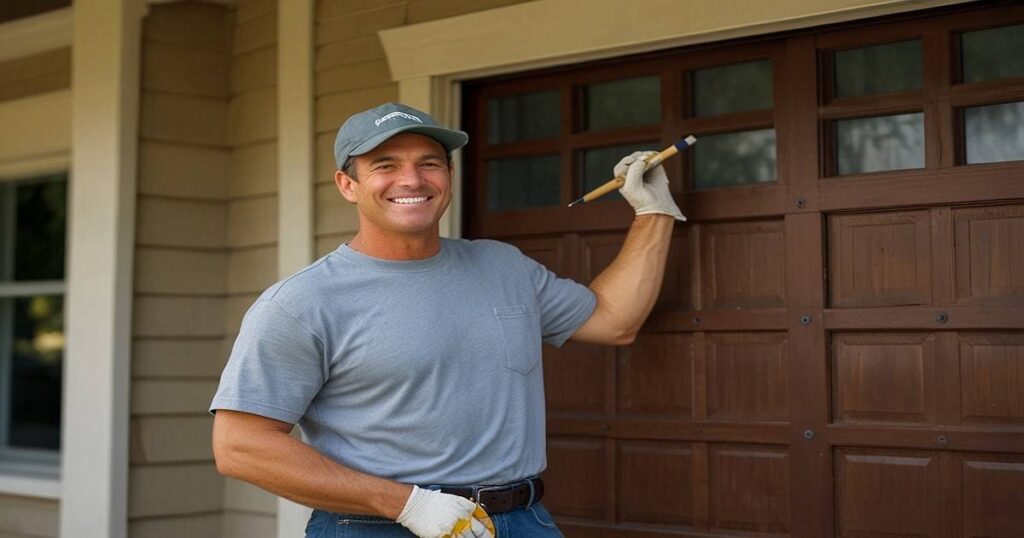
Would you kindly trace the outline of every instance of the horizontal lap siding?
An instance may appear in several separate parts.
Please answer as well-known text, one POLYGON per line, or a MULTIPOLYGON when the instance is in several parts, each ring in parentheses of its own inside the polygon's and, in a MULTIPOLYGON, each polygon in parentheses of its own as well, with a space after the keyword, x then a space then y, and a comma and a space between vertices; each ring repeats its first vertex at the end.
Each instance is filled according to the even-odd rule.
MULTIPOLYGON (((226 300, 222 318, 223 344, 225 359, 232 346, 243 316, 258 294, 277 280, 278 205, 277 88, 277 2, 273 0, 252 0, 239 3, 235 12, 229 79, 227 135, 230 148, 230 168, 226 196, 227 213, 226 222, 226 300)), ((220 536, 227 537, 272 537, 276 535, 276 497, 254 486, 232 479, 224 479, 223 518, 220 536)))
POLYGON ((231 170, 229 80, 232 14, 227 9, 212 5, 179 3, 153 6, 144 21, 140 123, 139 173, 134 283, 129 499, 129 532, 132 537, 218 536, 223 525, 224 480, 215 470, 210 443, 212 419, 206 411, 224 363, 224 343, 230 257, 228 247, 230 209, 227 198, 231 170))
POLYGON ((26 57, 0 62, 0 101, 17 99, 54 91, 70 88, 70 58, 71 52, 69 47, 39 53, 26 57))

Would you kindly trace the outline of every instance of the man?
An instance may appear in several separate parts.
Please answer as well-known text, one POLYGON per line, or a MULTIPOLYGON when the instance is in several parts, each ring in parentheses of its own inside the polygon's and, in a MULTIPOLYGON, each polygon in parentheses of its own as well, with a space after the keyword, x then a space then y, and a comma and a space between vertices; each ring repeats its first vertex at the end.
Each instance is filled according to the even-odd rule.
POLYGON ((308 537, 332 536, 342 526, 354 536, 491 536, 495 528, 500 538, 561 536, 540 501, 544 488, 537 476, 546 466, 541 341, 561 346, 566 340, 621 345, 632 342, 654 304, 661 284, 674 219, 685 220, 669 193, 667 177, 660 166, 644 174, 646 153, 637 153, 623 159, 614 170, 628 179, 621 191, 638 213, 618 258, 587 287, 556 276, 509 245, 497 242, 442 239, 438 224, 451 199, 452 152, 467 143, 467 134, 441 127, 424 112, 392 102, 352 116, 339 130, 335 144, 336 184, 342 196, 358 208, 360 229, 349 243, 263 293, 247 313, 210 410, 216 412, 212 443, 219 471, 316 509, 306 529, 308 537), (301 425, 310 445, 288 436, 295 423, 301 425))

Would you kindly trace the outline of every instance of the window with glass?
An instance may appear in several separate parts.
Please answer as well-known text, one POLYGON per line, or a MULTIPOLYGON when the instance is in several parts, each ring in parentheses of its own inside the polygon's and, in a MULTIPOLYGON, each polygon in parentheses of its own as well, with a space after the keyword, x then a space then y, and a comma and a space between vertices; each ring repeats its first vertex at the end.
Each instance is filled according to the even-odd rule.
MULTIPOLYGON (((1024 160, 1024 100, 1004 102, 991 102, 993 98, 989 97, 960 109, 964 144, 962 151, 964 164, 982 164, 1024 160)), ((1024 23, 964 32, 959 35, 961 81, 964 89, 1015 80, 1024 82, 1024 23)))
POLYGON ((67 181, 64 173, 0 182, 0 332, 0 372, 2 376, 0 387, 0 450, 5 461, 55 463, 60 447, 61 383, 64 348, 64 329, 63 322, 67 181))
POLYGON ((921 39, 915 38, 832 51, 826 55, 826 78, 822 84, 826 89, 826 113, 833 117, 826 124, 826 139, 832 142, 826 146, 826 174, 840 176, 925 168, 925 118, 921 93, 924 65, 921 39), (907 112, 895 114, 882 112, 893 105, 897 101, 907 112), (829 109, 841 111, 833 115, 829 109))
POLYGON ((720 124, 731 127, 728 132, 697 132, 699 143, 692 148, 692 180, 694 189, 702 190, 773 182, 777 181, 777 157, 775 133, 770 113, 774 102, 774 89, 773 65, 771 59, 758 59, 713 66, 693 70, 689 72, 692 117, 701 119, 713 129, 720 124), (769 114, 749 115, 760 110, 769 114))

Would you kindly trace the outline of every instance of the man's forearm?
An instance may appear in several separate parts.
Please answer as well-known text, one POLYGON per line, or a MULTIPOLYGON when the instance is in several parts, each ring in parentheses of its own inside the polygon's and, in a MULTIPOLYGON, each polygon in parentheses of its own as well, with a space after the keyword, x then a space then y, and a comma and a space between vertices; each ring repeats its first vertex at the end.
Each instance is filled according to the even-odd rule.
POLYGON ((279 428, 265 426, 267 419, 255 420, 246 414, 222 410, 218 412, 214 427, 213 444, 218 469, 221 473, 250 483, 301 504, 333 512, 367 514, 396 519, 401 512, 412 490, 411 486, 358 472, 333 461, 279 428))
POLYGON ((674 221, 670 215, 650 214, 637 216, 630 228, 623 246, 613 262, 594 279, 590 287, 597 297, 598 303, 592 318, 573 338, 577 340, 600 343, 626 344, 631 342, 652 310, 661 288, 674 221))

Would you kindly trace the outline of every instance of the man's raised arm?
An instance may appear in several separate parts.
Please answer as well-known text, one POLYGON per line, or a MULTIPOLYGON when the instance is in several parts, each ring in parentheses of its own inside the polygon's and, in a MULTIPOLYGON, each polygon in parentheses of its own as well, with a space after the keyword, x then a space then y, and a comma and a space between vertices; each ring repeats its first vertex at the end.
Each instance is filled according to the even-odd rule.
POLYGON ((626 181, 620 191, 636 211, 637 216, 630 228, 623 247, 611 264, 594 279, 590 286, 597 298, 596 308, 586 323, 570 338, 574 341, 614 345, 625 345, 632 342, 653 308, 659 294, 663 278, 674 220, 686 221, 672 198, 667 176, 660 165, 644 173, 646 166, 644 159, 655 152, 638 152, 622 159, 615 167, 615 176, 625 176, 626 181))

